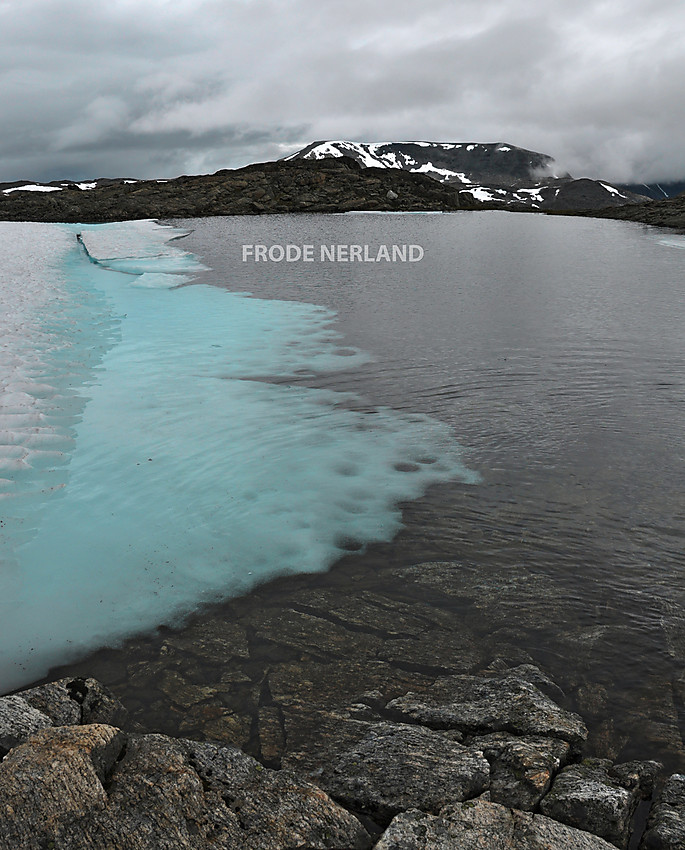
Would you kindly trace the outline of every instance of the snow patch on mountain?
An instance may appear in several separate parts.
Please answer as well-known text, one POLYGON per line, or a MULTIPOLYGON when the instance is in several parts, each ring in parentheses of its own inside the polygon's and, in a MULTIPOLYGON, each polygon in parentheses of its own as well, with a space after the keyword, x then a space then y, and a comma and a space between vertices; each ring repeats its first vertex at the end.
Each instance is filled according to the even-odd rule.
POLYGON ((9 188, 3 190, 3 194, 9 194, 16 191, 47 192, 61 191, 61 187, 49 186, 38 184, 28 184, 9 188))
POLYGON ((616 188, 603 182, 599 184, 611 194, 616 195, 622 198, 626 198, 627 197, 616 188))

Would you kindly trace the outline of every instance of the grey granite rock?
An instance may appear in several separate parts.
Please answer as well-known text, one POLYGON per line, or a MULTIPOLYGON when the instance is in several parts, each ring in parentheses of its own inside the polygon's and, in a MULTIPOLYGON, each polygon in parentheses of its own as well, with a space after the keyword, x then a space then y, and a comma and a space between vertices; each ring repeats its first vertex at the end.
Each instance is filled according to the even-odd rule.
MULTIPOLYGON (((31 737, 28 742, 13 749, 0 764, 0 850, 31 850, 48 847, 51 840, 55 847, 79 846, 67 843, 58 843, 58 836, 63 824, 81 820, 94 810, 101 811, 107 805, 106 778, 125 744, 126 736, 115 728, 103 725, 92 725, 87 727, 71 726, 45 728, 31 737)), ((85 841, 80 847, 89 846, 85 841)))
POLYGON ((241 848, 248 850, 277 850, 281 848, 366 848, 371 844, 368 834, 355 817, 336 804, 318 787, 305 781, 289 770, 275 771, 267 769, 250 757, 238 750, 191 742, 182 742, 191 763, 208 791, 218 793, 224 803, 237 817, 243 834, 241 848))
POLYGON ((674 774, 667 780, 650 813, 647 824, 647 828, 640 845, 640 850, 685 850, 685 774, 674 774))
POLYGON ((656 761, 641 761, 636 760, 618 764, 614 764, 608 769, 609 776, 625 788, 636 792, 641 799, 646 800, 652 796, 658 775, 663 769, 663 765, 656 761))
POLYGON ((550 788, 553 778, 569 757, 570 747, 568 743, 555 738, 515 737, 505 733, 494 733, 487 736, 474 738, 470 743, 482 750, 490 765, 490 799, 494 802, 527 811, 533 811, 550 788))
POLYGON ((565 695, 562 689, 545 673, 536 666, 527 662, 505 671, 506 675, 516 676, 528 682, 536 687, 553 701, 559 704, 565 699, 565 695))
POLYGON ((511 672, 489 677, 465 676, 453 676, 441 678, 424 694, 409 693, 390 702, 387 707, 397 718, 439 729, 454 729, 471 734, 486 734, 490 732, 504 731, 519 735, 528 735, 559 738, 579 747, 587 736, 587 729, 579 716, 561 708, 522 675, 511 672))
POLYGON ((489 783, 489 765, 479 748, 461 745, 432 730, 403 724, 367 723, 357 727, 365 733, 362 738, 333 757, 317 779, 317 783, 333 797, 348 807, 371 816, 379 822, 386 822, 398 812, 411 808, 437 813, 446 804, 473 798, 487 790, 489 783))
POLYGON ((51 720, 46 714, 31 706, 21 695, 0 697, 0 757, 19 744, 23 743, 32 735, 41 729, 53 725, 51 720))
MULTIPOLYGON (((474 848, 529 850, 607 847, 601 836, 625 849, 637 801, 650 797, 660 765, 656 762, 613 763, 595 758, 560 769, 583 739, 583 721, 562 709, 540 690, 563 698, 553 682, 532 665, 474 676, 429 677, 412 671, 392 672, 384 662, 355 660, 334 667, 314 661, 276 665, 265 681, 252 683, 260 706, 252 732, 218 697, 230 699, 230 685, 209 688, 175 677, 173 668, 161 672, 160 682, 183 688, 184 718, 197 732, 201 712, 203 735, 213 722, 222 743, 201 743, 159 735, 128 734, 99 719, 126 721, 124 706, 93 678, 65 679, 0 700, 0 730, 11 750, 0 763, 0 850, 149 850, 204 850, 208 847, 259 850, 294 848, 368 848, 373 841, 358 819, 338 803, 381 825, 395 818, 377 847, 474 848), (258 733, 257 750, 275 771, 223 742, 258 733), (352 696, 346 707, 331 705, 343 692, 352 696), (542 816, 521 811, 539 806, 542 816)), ((670 779, 650 818, 642 850, 681 848, 685 807, 685 776, 670 779)))
POLYGON ((128 712, 119 700, 106 688, 100 682, 93 678, 78 678, 69 682, 67 686, 76 701, 80 703, 82 715, 81 722, 85 724, 92 723, 99 723, 117 726, 126 726, 128 722, 128 712))
POLYGON ((477 800, 446 807, 437 817, 414 809, 396 816, 375 846, 375 850, 613 850, 613 846, 598 837, 538 815, 514 810, 483 800, 477 800))
POLYGON ((540 808, 542 813, 559 821, 603 837, 620 848, 627 848, 630 837, 631 821, 638 801, 653 780, 654 763, 646 763, 645 770, 648 775, 644 782, 640 780, 638 763, 633 762, 623 770, 621 765, 614 768, 610 761, 602 759, 586 759, 581 763, 568 766, 557 775, 550 791, 541 801, 540 808))
POLYGON ((66 678, 27 689, 14 696, 0 697, 0 757, 14 747, 27 741, 29 737, 41 729, 53 726, 79 725, 83 722, 125 724, 128 715, 122 704, 95 679, 70 679, 66 678))
POLYGON ((81 702, 77 700, 74 691, 70 689, 71 679, 62 679, 57 681, 48 683, 22 691, 21 696, 32 706, 47 715, 55 726, 70 725, 77 725, 81 723, 82 713, 81 702))

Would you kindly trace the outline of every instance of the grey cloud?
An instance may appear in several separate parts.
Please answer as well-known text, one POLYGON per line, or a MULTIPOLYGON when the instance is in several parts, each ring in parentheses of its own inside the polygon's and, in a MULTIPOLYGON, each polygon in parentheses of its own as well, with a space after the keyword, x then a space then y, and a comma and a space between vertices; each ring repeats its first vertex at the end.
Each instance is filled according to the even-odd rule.
POLYGON ((685 175, 681 143, 685 122, 681 91, 685 72, 680 5, 674 0, 626 0, 621 4, 596 0, 551 0, 543 6, 524 0, 380 0, 116 0, 100 5, 74 0, 0 0, 0 180, 123 175, 159 177, 237 166, 282 155, 317 138, 347 138, 367 141, 416 138, 444 140, 505 141, 551 154, 571 173, 620 180, 674 179, 685 175))

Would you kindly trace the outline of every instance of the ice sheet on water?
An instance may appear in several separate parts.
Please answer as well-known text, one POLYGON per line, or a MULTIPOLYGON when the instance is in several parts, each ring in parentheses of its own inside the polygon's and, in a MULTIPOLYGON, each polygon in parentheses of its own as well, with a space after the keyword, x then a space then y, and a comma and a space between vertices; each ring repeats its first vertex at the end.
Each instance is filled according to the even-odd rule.
POLYGON ((685 249, 685 236, 677 235, 669 235, 669 236, 660 238, 658 241, 660 245, 681 249, 685 249))
MULTIPOLYGON (((4 467, 0 471, 3 519, 0 582, 0 625, 4 657, 0 664, 0 692, 19 686, 83 651, 177 618, 206 602, 246 591, 257 582, 281 573, 324 570, 353 540, 360 544, 392 538, 401 524, 398 502, 419 496, 430 483, 451 479, 474 480, 448 427, 427 417, 360 405, 355 395, 288 385, 287 376, 304 370, 318 373, 363 361, 363 353, 343 357, 332 325, 333 313, 316 305, 262 300, 200 284, 174 288, 139 285, 155 273, 125 274, 105 267, 118 254, 145 263, 154 256, 189 273, 198 261, 167 240, 175 231, 141 222, 81 228, 83 243, 101 264, 89 263, 68 226, 17 227, 14 241, 33 257, 34 301, 14 332, 3 371, 8 412, 0 415, 4 467), (38 357, 31 354, 43 333, 47 337, 38 357)), ((11 293, 13 280, 3 272, 2 286, 11 293)))
POLYGON ((0 499, 11 495, 16 498, 43 491, 52 491, 63 484, 66 455, 73 442, 72 430, 86 401, 75 394, 74 386, 88 376, 89 361, 98 358, 97 346, 75 357, 70 331, 75 325, 87 322, 98 328, 102 320, 97 296, 67 281, 61 271, 61 263, 72 246, 72 235, 52 225, 3 222, 0 245, 0 469, 4 473, 0 485, 0 499), (10 469, 14 475, 9 479, 4 475, 10 469), (43 450, 50 450, 49 463, 46 455, 43 450))

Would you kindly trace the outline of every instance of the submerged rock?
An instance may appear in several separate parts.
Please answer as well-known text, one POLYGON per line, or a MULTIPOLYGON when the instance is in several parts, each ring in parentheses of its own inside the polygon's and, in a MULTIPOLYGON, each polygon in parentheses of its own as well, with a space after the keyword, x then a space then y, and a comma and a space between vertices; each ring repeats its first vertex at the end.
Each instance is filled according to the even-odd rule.
POLYGON ((212 663, 224 666, 232 659, 246 659, 250 656, 245 629, 233 622, 217 619, 211 621, 196 621, 181 632, 174 632, 165 637, 164 646, 168 652, 186 653, 201 659, 205 663, 212 663))
POLYGON ((374 657, 376 652, 381 645, 381 636, 371 633, 361 634, 325 617, 291 608, 282 611, 266 613, 259 621, 258 626, 260 639, 318 658, 324 658, 330 655, 357 658, 374 657))
POLYGON ((466 676, 453 676, 441 678, 424 694, 409 693, 390 702, 387 707, 397 718, 439 729, 455 729, 467 734, 477 735, 492 732, 509 732, 516 735, 527 735, 559 738, 578 748, 587 737, 587 729, 579 716, 561 708, 529 681, 529 672, 524 668, 523 672, 510 671, 504 674, 488 677, 466 676))

